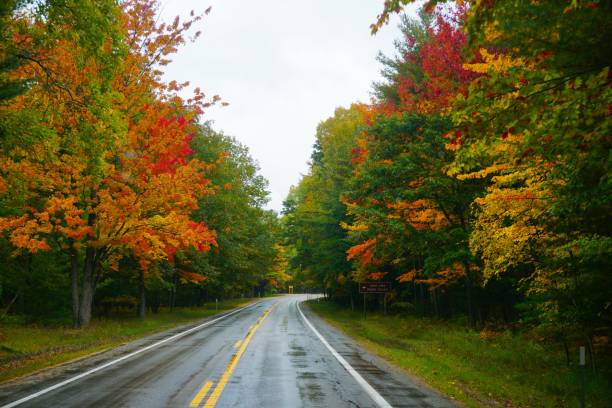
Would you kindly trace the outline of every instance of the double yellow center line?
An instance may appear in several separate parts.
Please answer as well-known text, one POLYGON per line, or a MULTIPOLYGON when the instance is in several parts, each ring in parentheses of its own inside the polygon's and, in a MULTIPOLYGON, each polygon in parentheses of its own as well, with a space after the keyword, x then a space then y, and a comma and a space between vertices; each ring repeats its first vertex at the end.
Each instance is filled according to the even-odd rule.
MULTIPOLYGON (((204 405, 204 408, 214 408, 235 368, 255 333, 276 305, 275 303, 271 308, 266 311, 249 330, 245 338, 241 341, 236 342, 235 346, 239 349, 232 357, 229 363, 215 388, 204 405)), ((201 402, 205 397, 213 385, 213 381, 207 381, 198 392, 191 402, 189 406, 193 408, 199 407, 201 402)))

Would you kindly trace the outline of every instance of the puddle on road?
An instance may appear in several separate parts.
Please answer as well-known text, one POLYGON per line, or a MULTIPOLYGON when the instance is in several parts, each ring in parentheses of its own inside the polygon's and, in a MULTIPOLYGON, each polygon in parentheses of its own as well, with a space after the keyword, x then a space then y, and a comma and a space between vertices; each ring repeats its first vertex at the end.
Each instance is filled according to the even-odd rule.
POLYGON ((317 374, 316 374, 312 372, 299 372, 297 378, 301 380, 304 379, 316 379, 318 378, 317 374))
POLYGON ((308 355, 303 347, 298 345, 295 339, 292 339, 289 344, 290 351, 286 353, 290 358, 292 366, 296 369, 297 375, 297 382, 300 398, 307 406, 320 406, 325 400, 325 394, 320 383, 325 381, 323 373, 318 373, 303 370, 312 366, 316 361, 309 360, 308 355))
POLYGON ((308 368, 308 361, 306 358, 307 353, 305 351, 303 347, 297 345, 295 340, 291 340, 289 344, 290 351, 286 353, 290 358, 292 365, 296 368, 308 368))
POLYGON ((323 393, 319 384, 308 382, 304 386, 300 386, 300 396, 303 401, 307 400, 312 403, 319 403, 323 401, 325 394, 323 393))
POLYGON ((288 316, 285 316, 282 321, 281 324, 280 328, 281 332, 287 333, 286 332, 288 331, 288 316))

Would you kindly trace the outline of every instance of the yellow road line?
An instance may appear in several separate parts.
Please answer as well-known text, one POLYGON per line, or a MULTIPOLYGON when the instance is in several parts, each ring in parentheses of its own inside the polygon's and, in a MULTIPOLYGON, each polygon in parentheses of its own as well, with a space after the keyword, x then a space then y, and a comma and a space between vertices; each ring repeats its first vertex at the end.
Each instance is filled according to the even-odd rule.
POLYGON ((239 348, 242 342, 242 340, 239 340, 235 343, 234 348, 239 348))
POLYGON ((262 315, 249 331, 247 336, 246 336, 237 352, 233 356, 230 362, 218 383, 206 402, 203 408, 213 408, 216 404, 235 368, 242 355, 250 342, 255 333, 269 314, 270 314, 276 304, 275 304, 262 315))
POLYGON ((193 399, 190 404, 190 407, 198 407, 201 402, 204 398, 212 386, 213 382, 211 381, 207 381, 193 399))

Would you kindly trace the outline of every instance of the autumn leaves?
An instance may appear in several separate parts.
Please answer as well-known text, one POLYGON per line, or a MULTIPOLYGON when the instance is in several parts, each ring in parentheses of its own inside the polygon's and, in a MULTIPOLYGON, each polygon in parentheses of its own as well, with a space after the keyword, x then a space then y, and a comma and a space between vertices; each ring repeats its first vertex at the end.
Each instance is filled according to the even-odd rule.
MULTIPOLYGON (((605 298, 612 283, 606 271, 610 269, 610 109, 612 98, 609 69, 610 44, 602 34, 602 27, 610 28, 610 7, 602 2, 574 3, 567 7, 547 2, 460 2, 454 6, 431 1, 418 19, 403 18, 401 27, 405 37, 398 42, 396 58, 382 57, 384 81, 374 85, 375 100, 369 105, 339 111, 320 126, 310 172, 288 198, 286 210, 290 236, 297 250, 295 261, 305 267, 338 299, 353 297, 357 281, 382 279, 395 282, 395 299, 412 302, 421 312, 445 316, 463 311, 474 321, 518 318, 516 306, 521 303, 522 317, 548 328, 561 337, 590 338, 595 327, 610 327, 605 298), (329 267, 319 265, 317 260, 347 257, 348 261, 329 267), (315 235, 317 239, 298 238, 302 235, 315 235), (330 226, 335 221, 343 230, 330 226)), ((373 29, 377 31, 388 17, 409 1, 385 1, 385 11, 373 29)))
MULTIPOLYGON (((135 260, 143 272, 141 280, 156 263, 173 259, 177 252, 188 250, 207 251, 216 244, 215 233, 202 221, 191 218, 202 196, 210 192, 208 174, 215 165, 194 158, 190 142, 199 129, 196 122, 203 110, 219 99, 207 100, 198 88, 188 101, 178 95, 188 84, 164 83, 160 69, 169 62, 169 56, 183 43, 190 27, 202 17, 193 15, 183 24, 177 19, 170 25, 156 22, 157 2, 149 0, 132 0, 119 3, 110 0, 101 2, 79 1, 70 7, 50 1, 32 9, 15 7, 8 15, 8 24, 3 28, 5 40, 2 59, 17 58, 18 65, 2 72, 4 80, 28 84, 19 95, 1 100, 0 113, 4 131, 0 156, 0 180, 2 207, 0 231, 8 237, 17 254, 52 250, 65 252, 72 260, 73 298, 76 302, 74 320, 77 325, 88 325, 94 291, 104 271, 119 269, 120 262, 127 258, 135 260)), ((205 277, 192 273, 200 281, 205 277)))

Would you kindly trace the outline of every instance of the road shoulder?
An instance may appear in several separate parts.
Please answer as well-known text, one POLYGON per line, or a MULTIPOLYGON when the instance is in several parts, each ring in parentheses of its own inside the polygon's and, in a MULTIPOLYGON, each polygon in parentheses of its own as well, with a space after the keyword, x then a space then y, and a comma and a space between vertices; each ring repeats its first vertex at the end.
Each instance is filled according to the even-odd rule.
POLYGON ((144 337, 127 342, 121 345, 92 353, 60 364, 45 368, 23 376, 0 383, 0 402, 5 403, 12 400, 16 400, 24 396, 53 385, 74 376, 121 358, 142 349, 153 345, 163 340, 179 334, 211 321, 233 313, 241 309, 254 305, 259 302, 255 301, 245 306, 235 308, 188 323, 179 325, 173 328, 148 335, 144 337))
POLYGON ((392 364, 369 349, 362 342, 348 335, 333 323, 320 317, 305 302, 301 304, 301 309, 307 318, 338 353, 354 368, 394 407, 403 407, 407 398, 418 401, 420 407, 461 407, 459 403, 445 396, 424 382, 405 370, 392 364))

